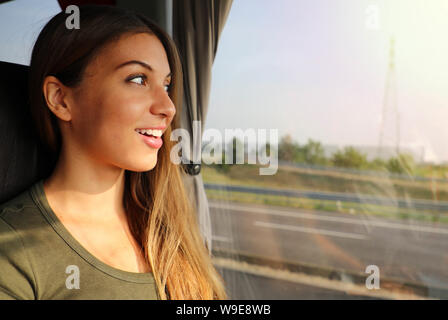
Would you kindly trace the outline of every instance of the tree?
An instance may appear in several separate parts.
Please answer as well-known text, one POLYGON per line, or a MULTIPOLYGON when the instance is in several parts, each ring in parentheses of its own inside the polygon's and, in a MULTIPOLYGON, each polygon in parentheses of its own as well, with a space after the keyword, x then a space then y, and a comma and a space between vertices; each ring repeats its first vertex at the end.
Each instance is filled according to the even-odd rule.
POLYGON ((361 153, 352 146, 347 146, 349 147, 345 147, 343 151, 340 150, 333 154, 331 161, 336 167, 340 167, 353 168, 360 169, 366 167, 367 163, 367 159, 366 155, 361 153))
POLYGON ((384 160, 380 158, 375 158, 375 159, 368 163, 367 168, 368 166, 368 169, 376 170, 381 171, 381 170, 385 170, 387 165, 387 161, 384 160))
POLYGON ((323 165, 327 162, 325 156, 323 148, 320 142, 312 140, 313 139, 308 139, 308 143, 301 148, 303 151, 304 161, 309 164, 318 164, 323 165))
POLYGON ((390 158, 387 163, 386 167, 389 171, 390 172, 394 173, 403 174, 414 175, 415 169, 415 163, 412 155, 410 154, 400 154, 396 157, 390 158))
POLYGON ((278 156, 279 160, 281 160, 291 162, 295 161, 297 156, 299 146, 292 139, 291 135, 287 135, 283 136, 280 140, 278 147, 278 156))

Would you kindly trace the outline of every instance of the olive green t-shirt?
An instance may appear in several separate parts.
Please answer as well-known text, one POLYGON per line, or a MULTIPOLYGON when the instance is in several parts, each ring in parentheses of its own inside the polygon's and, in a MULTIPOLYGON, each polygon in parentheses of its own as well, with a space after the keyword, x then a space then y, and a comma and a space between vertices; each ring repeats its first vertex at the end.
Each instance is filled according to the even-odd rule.
POLYGON ((49 206, 43 187, 42 179, 25 191, 8 201, 0 205, 0 299, 116 299, 132 299, 137 300, 150 299, 155 300, 159 299, 154 278, 152 273, 134 273, 115 268, 102 262, 85 249, 67 230, 49 206))

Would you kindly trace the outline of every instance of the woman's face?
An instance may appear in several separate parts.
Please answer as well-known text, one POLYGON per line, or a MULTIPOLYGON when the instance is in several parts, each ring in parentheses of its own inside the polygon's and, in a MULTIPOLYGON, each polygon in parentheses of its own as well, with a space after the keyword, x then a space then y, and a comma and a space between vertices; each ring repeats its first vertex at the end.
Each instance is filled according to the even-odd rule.
POLYGON ((150 138, 155 144, 149 144, 144 141, 148 139, 136 131, 136 129, 153 128, 161 128, 164 133, 172 121, 176 111, 174 105, 167 92, 171 79, 169 75, 171 71, 164 47, 156 36, 145 33, 122 36, 119 41, 110 44, 101 49, 96 58, 90 62, 85 71, 83 79, 79 87, 70 90, 71 116, 68 134, 63 138, 69 140, 96 160, 104 164, 110 165, 137 172, 147 171, 153 169, 157 161, 157 155, 161 138, 150 138))

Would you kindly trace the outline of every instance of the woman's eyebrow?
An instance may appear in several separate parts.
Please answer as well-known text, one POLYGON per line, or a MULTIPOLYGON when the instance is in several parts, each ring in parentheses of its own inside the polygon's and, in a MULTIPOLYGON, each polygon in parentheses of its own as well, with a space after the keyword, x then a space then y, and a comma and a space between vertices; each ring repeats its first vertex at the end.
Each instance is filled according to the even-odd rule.
MULTIPOLYGON (((142 66, 152 72, 154 71, 152 67, 146 63, 141 61, 135 60, 132 60, 122 63, 115 68, 115 70, 116 70, 127 65, 132 64, 137 64, 142 66)), ((170 73, 165 76, 168 77, 172 75, 171 71, 170 73)))

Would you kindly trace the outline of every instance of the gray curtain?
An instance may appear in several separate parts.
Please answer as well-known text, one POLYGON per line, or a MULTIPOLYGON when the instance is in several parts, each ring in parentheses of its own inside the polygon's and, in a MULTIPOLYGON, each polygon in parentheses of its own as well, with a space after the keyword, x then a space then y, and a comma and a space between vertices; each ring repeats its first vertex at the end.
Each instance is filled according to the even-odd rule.
MULTIPOLYGON (((189 131, 191 139, 190 143, 191 149, 189 154, 193 157, 193 146, 199 146, 199 153, 201 149, 200 143, 207 113, 211 81, 211 69, 217 51, 219 38, 228 16, 233 0, 173 0, 172 6, 173 12, 173 37, 178 47, 181 57, 184 76, 184 98, 181 116, 181 126, 189 131), (201 131, 193 142, 193 124, 195 120, 200 121, 201 131)), ((209 251, 212 251, 212 234, 208 203, 201 175, 194 172, 197 167, 190 166, 191 172, 185 178, 185 184, 192 200, 196 205, 200 228, 209 251)))

